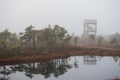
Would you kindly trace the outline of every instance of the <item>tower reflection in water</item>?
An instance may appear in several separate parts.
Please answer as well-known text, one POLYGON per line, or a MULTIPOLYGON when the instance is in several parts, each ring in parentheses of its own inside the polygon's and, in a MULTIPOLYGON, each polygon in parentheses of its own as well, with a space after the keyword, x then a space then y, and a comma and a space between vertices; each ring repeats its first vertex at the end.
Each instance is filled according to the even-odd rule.
POLYGON ((87 55, 83 57, 84 61, 84 65, 96 65, 97 64, 97 60, 96 56, 89 56, 87 55))

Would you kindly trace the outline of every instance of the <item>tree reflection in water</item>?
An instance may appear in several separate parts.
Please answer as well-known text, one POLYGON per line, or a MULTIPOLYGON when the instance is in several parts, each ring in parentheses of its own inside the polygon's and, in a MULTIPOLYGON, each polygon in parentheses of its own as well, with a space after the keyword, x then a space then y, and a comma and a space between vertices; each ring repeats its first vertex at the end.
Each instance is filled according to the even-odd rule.
POLYGON ((78 62, 76 58, 76 57, 75 55, 75 60, 74 64, 75 68, 79 68, 78 62))
POLYGON ((6 69, 6 68, 4 65, 2 69, 2 67, 0 67, 1 68, 0 72, 1 71, 0 73, 4 75, 2 77, 0 76, 1 77, 0 80, 8 80, 9 78, 8 79, 6 75, 8 75, 12 73, 14 73, 18 71, 21 72, 25 72, 25 75, 31 79, 33 76, 34 78, 34 74, 40 74, 44 76, 45 78, 49 78, 51 75, 52 74, 56 77, 57 77, 65 73, 66 71, 67 73, 67 70, 72 68, 72 67, 69 63, 68 65, 68 60, 66 59, 54 59, 56 60, 52 60, 48 62, 39 62, 26 64, 14 65, 8 66, 10 67, 6 69))
MULTIPOLYGON (((43 78, 48 78, 52 75, 57 78, 58 77, 61 75, 62 75, 68 71, 69 69, 73 68, 74 65, 75 68, 79 68, 79 59, 80 61, 79 57, 75 56, 75 57, 71 57, 67 59, 56 59, 46 62, 40 62, 32 63, 24 64, 14 65, 4 66, 0 66, 0 80, 9 80, 10 78, 10 76, 9 75, 13 73, 16 73, 17 71, 19 72, 23 72, 23 74, 31 79, 35 76, 33 75, 42 75, 45 77, 43 78), (73 63, 71 64, 70 65, 70 60, 71 62, 73 59, 73 63), (72 58, 72 60, 70 59, 72 58)), ((84 65, 96 65, 97 63, 97 61, 101 61, 101 56, 89 56, 87 55, 82 57, 84 65)), ((113 57, 114 61, 119 63, 120 62, 120 58, 118 57, 113 57)))
POLYGON ((12 71, 11 70, 6 68, 6 66, 2 66, 0 67, 0 71, 1 77, 0 75, 0 80, 9 80, 9 79, 8 75, 12 73, 12 71))
POLYGON ((120 57, 116 56, 114 57, 113 58, 114 61, 119 63, 120 66, 120 57))

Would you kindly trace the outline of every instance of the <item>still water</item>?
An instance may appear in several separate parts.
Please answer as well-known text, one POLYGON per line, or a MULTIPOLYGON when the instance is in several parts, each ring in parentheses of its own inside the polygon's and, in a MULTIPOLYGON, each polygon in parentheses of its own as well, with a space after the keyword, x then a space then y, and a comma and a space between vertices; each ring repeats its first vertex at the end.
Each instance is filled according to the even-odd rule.
POLYGON ((99 56, 91 56, 85 55, 87 56, 76 56, 70 57, 66 59, 55 59, 48 62, 39 62, 24 64, 8 65, 4 66, 0 66, 0 80, 108 80, 116 78, 120 78, 120 57, 115 57, 103 56, 105 57, 99 56))

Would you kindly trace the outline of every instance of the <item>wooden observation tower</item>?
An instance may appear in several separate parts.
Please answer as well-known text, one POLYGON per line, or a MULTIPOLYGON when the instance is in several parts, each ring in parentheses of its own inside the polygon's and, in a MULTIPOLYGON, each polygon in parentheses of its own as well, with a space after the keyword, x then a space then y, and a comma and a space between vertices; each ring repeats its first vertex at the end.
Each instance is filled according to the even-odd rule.
POLYGON ((88 36, 92 34, 92 35, 96 36, 97 30, 97 20, 91 20, 85 19, 84 22, 84 35, 88 35, 88 36))

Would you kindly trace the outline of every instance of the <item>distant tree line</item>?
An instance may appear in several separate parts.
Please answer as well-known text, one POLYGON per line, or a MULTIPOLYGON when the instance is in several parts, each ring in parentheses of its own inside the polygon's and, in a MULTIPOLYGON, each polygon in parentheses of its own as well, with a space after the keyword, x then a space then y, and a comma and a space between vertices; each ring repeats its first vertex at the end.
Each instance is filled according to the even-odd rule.
POLYGON ((53 51, 65 50, 71 48, 69 47, 73 47, 75 48, 81 46, 85 46, 82 44, 86 44, 91 46, 94 45, 98 47, 104 46, 108 46, 116 47, 120 48, 120 34, 118 33, 116 33, 112 35, 107 36, 95 35, 97 36, 91 35, 87 36, 87 38, 86 39, 84 35, 80 36, 77 36, 73 34, 71 36, 65 28, 58 25, 53 25, 55 26, 48 25, 48 27, 41 29, 34 29, 35 27, 31 25, 27 27, 26 27, 24 32, 21 32, 18 34, 10 32, 8 29, 3 30, 5 31, 0 32, 0 55, 5 55, 2 53, 7 53, 5 52, 12 53, 25 53, 25 51, 29 53, 31 52, 32 53, 36 51, 38 52, 45 53, 49 53, 53 51))
POLYGON ((49 50, 61 49, 65 48, 69 46, 69 43, 71 39, 71 37, 68 33, 66 29, 58 25, 53 26, 53 28, 51 25, 47 25, 49 26, 43 29, 37 30, 34 29, 34 26, 31 25, 29 26, 26 28, 25 27, 25 32, 20 32, 18 36, 16 33, 12 33, 8 31, 10 30, 6 29, 2 32, 0 32, 0 50, 6 51, 7 50, 21 51, 19 50, 23 49, 38 49, 42 51, 46 51, 47 52, 49 50))
POLYGON ((94 35, 92 34, 87 36, 87 37, 83 35, 80 37, 80 44, 82 45, 83 44, 88 45, 92 46, 93 45, 97 47, 109 47, 120 48, 120 34, 118 33, 114 33, 116 34, 109 35, 103 36, 105 35, 94 35), (87 44, 85 44, 85 43, 86 43, 87 44))

